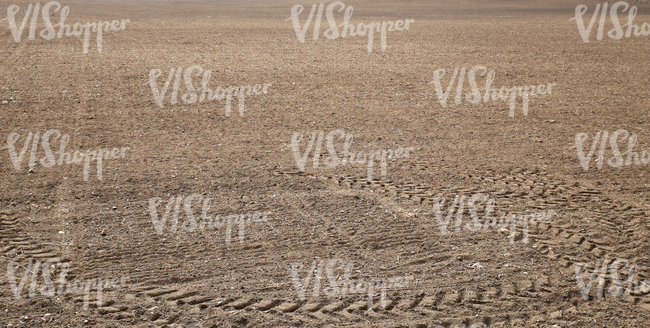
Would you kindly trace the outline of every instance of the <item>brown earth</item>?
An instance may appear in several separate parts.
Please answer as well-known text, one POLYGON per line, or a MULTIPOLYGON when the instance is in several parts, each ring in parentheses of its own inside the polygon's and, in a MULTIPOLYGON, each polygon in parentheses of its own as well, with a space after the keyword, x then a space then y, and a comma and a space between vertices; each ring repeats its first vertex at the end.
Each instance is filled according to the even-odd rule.
MULTIPOLYGON (((417 1, 345 1, 354 7, 351 23, 413 19, 409 30, 389 32, 385 53, 376 34, 372 53, 367 53, 367 36, 327 40, 322 34, 328 26, 324 16, 319 40, 312 40, 313 23, 307 31, 305 43, 299 42, 289 19, 294 2, 228 1, 142 1, 62 2, 70 8, 69 23, 130 18, 125 30, 104 32, 102 53, 97 51, 93 34, 87 55, 82 52, 82 37, 39 38, 43 23, 39 16, 36 39, 28 40, 29 21, 19 44, 14 41, 6 19, 0 23, 0 195, 0 324, 9 327, 181 327, 198 322, 204 327, 454 327, 482 322, 491 327, 646 327, 650 309, 650 289, 618 297, 597 298, 595 285, 588 300, 583 299, 576 283, 575 264, 623 258, 639 265, 635 282, 650 278, 647 213, 650 202, 646 164, 596 168, 597 149, 588 172, 580 166, 574 140, 577 133, 587 133, 586 153, 596 132, 624 129, 638 135, 637 152, 650 148, 648 69, 650 39, 643 36, 595 41, 596 25, 589 43, 584 43, 572 18, 579 2, 504 0, 417 1), (508 231, 495 229, 441 233, 431 208, 435 197, 470 196, 480 191, 496 198, 496 214, 557 210, 556 220, 531 228, 528 244, 519 232, 511 245, 508 231), (334 259, 355 263, 352 280, 408 276, 416 278, 408 287, 388 289, 388 306, 368 309, 365 294, 312 297, 312 281, 305 300, 299 299, 290 275, 290 264, 334 259), (322 161, 328 154, 324 144, 319 169, 312 168, 312 154, 300 173, 291 149, 291 134, 338 130, 354 135, 354 151, 414 147, 409 157, 388 162, 387 179, 382 179, 375 161, 374 181, 368 181, 364 165, 326 167, 322 161), (162 108, 156 105, 148 82, 151 69, 161 69, 160 89, 172 67, 212 69, 211 88, 269 83, 268 94, 246 97, 244 115, 240 117, 236 98, 229 118, 224 114, 225 101, 170 105, 169 89, 162 108), (243 244, 235 226, 231 243, 226 246, 224 229, 194 232, 164 230, 157 235, 149 211, 149 200, 160 196, 159 217, 169 198, 195 193, 212 198, 210 214, 226 215, 270 211, 269 220, 245 227, 243 244), (19 262, 18 279, 31 259, 43 261, 53 257, 70 265, 67 281, 130 276, 124 287, 104 290, 102 308, 83 309, 83 293, 28 297, 29 280, 18 301, 3 270, 19 262), (446 69, 442 84, 446 87, 453 69, 478 65, 497 71, 493 88, 554 83, 552 94, 532 97, 525 117, 518 97, 514 119, 505 101, 454 104, 455 86, 443 108, 431 83, 434 69, 446 69), (20 172, 15 170, 6 145, 10 133, 20 134, 15 150, 19 153, 28 134, 52 129, 71 136, 66 151, 129 147, 124 159, 105 160, 100 181, 92 164, 88 181, 84 181, 83 165, 28 166, 30 151, 26 152, 20 172)), ((635 23, 650 22, 650 5, 640 3, 635 23)), ((21 20, 29 1, 0 1, 3 16, 10 4, 19 4, 21 20)), ((591 0, 585 19, 588 23, 597 2, 591 0)), ((313 3, 303 2, 302 24, 313 3)), ((46 156, 39 142, 36 160, 46 156)), ((60 148, 58 140, 51 142, 54 152, 60 148)), ((604 161, 613 155, 608 144, 604 161)), ((188 219, 181 208, 180 223, 188 219)), ((336 140, 340 155, 344 142, 336 140)), ((181 81, 180 96, 187 91, 181 81)))

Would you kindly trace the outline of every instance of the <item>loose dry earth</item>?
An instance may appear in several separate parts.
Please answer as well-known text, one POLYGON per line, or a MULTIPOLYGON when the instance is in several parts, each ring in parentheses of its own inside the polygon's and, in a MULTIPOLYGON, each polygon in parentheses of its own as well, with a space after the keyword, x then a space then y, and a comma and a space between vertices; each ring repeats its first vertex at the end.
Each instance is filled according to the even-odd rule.
MULTIPOLYGON (((587 133, 586 153, 596 132, 624 129, 639 136, 635 151, 650 150, 648 68, 650 40, 643 36, 595 41, 596 23, 589 43, 583 43, 573 18, 576 1, 420 1, 345 1, 354 7, 351 23, 413 19, 409 30, 389 32, 386 52, 382 52, 377 34, 372 53, 367 52, 367 37, 327 39, 321 35, 328 26, 324 14, 319 40, 312 40, 313 22, 306 33, 306 43, 299 42, 289 19, 292 6, 300 2, 248 1, 236 5, 223 1, 62 2, 70 8, 69 23, 130 18, 125 30, 104 32, 102 53, 97 51, 93 34, 87 55, 83 53, 83 37, 39 38, 43 23, 39 16, 35 40, 28 40, 29 20, 20 43, 15 42, 6 19, 0 23, 0 201, 0 323, 8 327, 172 327, 200 323, 204 327, 454 327, 482 322, 491 327, 646 327, 650 309, 650 289, 618 297, 597 298, 595 285, 588 301, 582 298, 575 279, 575 263, 623 258, 639 265, 635 282, 650 278, 648 235, 649 180, 646 164, 596 168, 597 149, 588 172, 580 166, 574 140, 577 133, 587 133), (434 198, 478 193, 490 194, 497 201, 496 214, 557 210, 557 219, 531 229, 527 244, 519 232, 511 245, 508 232, 496 229, 441 233, 431 208, 434 198), (305 300, 299 299, 290 275, 291 262, 302 262, 306 268, 315 260, 354 262, 353 280, 412 275, 415 279, 408 287, 388 289, 386 309, 379 306, 378 293, 370 310, 363 295, 312 297, 313 278, 305 300), (14 261, 26 266, 31 258, 45 261, 52 257, 70 265, 67 281, 130 276, 124 287, 104 290, 102 307, 83 310, 83 293, 28 297, 29 280, 17 300, 4 271, 14 261), (159 217, 169 198, 195 193, 212 198, 210 214, 226 215, 270 210, 269 221, 246 226, 243 244, 234 226, 232 243, 225 245, 225 230, 171 233, 168 222, 159 236, 150 217, 149 199, 160 196, 159 217), (493 88, 554 83, 552 95, 531 97, 528 116, 523 115, 519 98, 514 119, 510 117, 507 101, 455 104, 455 85, 445 108, 441 106, 432 83, 434 69, 445 68, 444 88, 455 68, 480 66, 496 72, 493 88), (376 162, 373 182, 367 180, 365 165, 328 167, 321 163, 328 154, 323 144, 320 168, 314 169, 311 155, 300 173, 291 149, 291 135, 303 132, 302 152, 312 132, 340 129, 354 135, 354 151, 414 146, 409 158, 389 161, 385 181, 376 162), (157 106, 148 83, 151 69, 161 69, 160 89, 172 67, 212 69, 211 88, 269 83, 268 94, 246 97, 243 117, 234 98, 231 116, 225 117, 225 100, 183 105, 180 96, 187 91, 181 80, 179 103, 170 105, 171 84, 162 108, 157 106), (32 172, 28 167, 31 149, 25 153, 20 173, 14 169, 7 146, 8 135, 17 132, 16 152, 21 152, 27 133, 54 129, 70 136, 66 152, 130 146, 125 158, 104 161, 102 181, 91 164, 89 181, 83 181, 83 164, 46 167, 37 162, 46 155, 39 143, 32 172)), ((650 6, 640 3, 635 23, 650 22, 650 6)), ((2 16, 11 4, 20 5, 19 24, 29 1, 1 1, 2 16)), ((300 18, 303 25, 313 2, 301 2, 306 7, 300 18)), ((587 25, 597 2, 591 0, 585 19, 587 25)), ((59 140, 51 140, 53 151, 59 150, 59 140)), ((607 144, 605 162, 613 155, 607 144)), ((340 155, 343 141, 335 140, 340 155)), ((181 207, 180 222, 187 220, 181 207)), ((608 17, 605 33, 612 28, 608 17)))

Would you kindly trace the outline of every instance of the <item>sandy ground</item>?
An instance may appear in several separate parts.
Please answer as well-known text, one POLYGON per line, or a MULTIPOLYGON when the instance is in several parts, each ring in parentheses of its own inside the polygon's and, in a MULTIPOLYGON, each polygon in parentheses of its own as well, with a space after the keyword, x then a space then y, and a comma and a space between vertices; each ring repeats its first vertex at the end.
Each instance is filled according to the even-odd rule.
MULTIPOLYGON (((367 35, 330 40, 322 35, 329 26, 323 12, 319 38, 313 41, 314 21, 300 43, 290 18, 293 5, 302 4, 300 24, 304 24, 313 3, 262 1, 139 1, 63 2, 69 9, 68 24, 129 19, 123 30, 103 32, 101 53, 92 32, 87 53, 83 50, 83 36, 45 39, 38 35, 45 26, 39 14, 34 40, 29 39, 31 18, 27 20, 20 43, 15 41, 7 19, 0 21, 0 321, 6 327, 398 327, 562 327, 645 327, 650 316, 650 288, 644 285, 617 298, 606 290, 615 287, 609 269, 594 283, 587 301, 580 293, 575 267, 587 262, 586 284, 595 264, 624 258, 638 267, 631 280, 637 283, 649 278, 648 239, 648 167, 644 163, 617 166, 610 142, 595 145, 587 171, 581 164, 575 140, 579 132, 588 135, 582 146, 586 157, 598 132, 624 130, 637 136, 634 152, 650 149, 648 37, 608 38, 613 22, 607 17, 603 41, 596 41, 597 20, 588 43, 583 42, 574 18, 577 1, 460 0, 456 1, 345 1, 353 7, 352 24, 412 19, 408 30, 387 32, 386 49, 382 52, 379 32, 369 54, 367 35), (495 200, 495 215, 557 211, 552 221, 530 226, 527 239, 520 226, 511 240, 509 227, 470 230, 464 226, 472 217, 466 207, 457 231, 455 213, 443 235, 433 207, 444 196, 443 216, 456 197, 467 199, 480 192, 495 200), (455 83, 443 107, 436 92, 434 70, 445 69, 441 84, 444 92, 454 71, 479 66, 494 72, 492 88, 553 84, 551 94, 531 96, 524 116, 522 98, 516 97, 514 117, 510 117, 509 100, 467 101, 465 94, 471 91, 467 75, 457 104, 455 83), (183 103, 186 87, 181 73, 177 104, 172 104, 173 77, 159 107, 150 84, 151 70, 160 70, 156 88, 162 89, 172 68, 185 70, 194 65, 210 71, 209 88, 270 84, 265 93, 246 95, 241 116, 239 97, 233 97, 228 117, 224 100, 183 103), (386 159, 384 177, 379 159, 374 161, 372 180, 368 180, 367 164, 328 165, 327 135, 336 129, 354 137, 349 151, 411 149, 408 157, 386 159), (327 295, 329 262, 343 263, 329 274, 342 283, 345 265, 354 264, 348 278, 354 282, 403 277, 406 282, 387 289, 383 304, 378 290, 370 307, 367 293, 327 295), (247 221, 185 232, 181 224, 201 220, 202 200, 210 199, 209 217, 250 214, 247 221), (84 172, 84 160, 57 163, 62 139, 68 153, 119 149, 103 161, 99 180, 96 157, 84 172), (301 172, 292 149, 292 135, 301 133, 300 153, 304 152, 313 133, 324 133, 319 157, 317 139, 301 172), (320 290, 314 273, 302 299, 292 276, 292 263, 302 262, 301 279, 322 261, 320 290), (48 296, 43 271, 33 270, 47 260, 53 282, 65 271, 72 287, 48 296), (104 284, 101 301, 96 287, 86 293, 72 283, 127 278, 122 284, 104 284), (167 222, 158 234, 150 205, 151 199, 160 201, 155 213, 160 220, 169 204, 167 222), (47 131, 54 158, 50 160, 41 140, 47 131), (22 162, 17 161, 28 138, 33 141, 38 131, 40 140, 25 147, 22 162), (178 231, 170 227, 175 205, 178 211, 178 231)), ((18 5, 17 24, 21 23, 29 2, 0 0, 3 18, 9 5, 18 5)), ((649 4, 639 4, 635 24, 650 22, 649 4)), ((332 142, 339 157, 343 156, 344 136, 338 132, 332 142)), ((630 136, 619 135, 617 152, 626 152, 630 136)), ((200 88, 203 74, 190 72, 195 89, 200 88)), ((587 1, 586 26, 598 1, 587 1)), ((486 78, 478 72, 476 82, 483 89, 486 78)), ((337 24, 343 23, 343 12, 335 12, 337 24)), ((630 270, 621 268, 619 275, 623 281, 630 270)), ((478 214, 483 221, 485 206, 479 206, 478 214)), ((620 13, 621 25, 627 21, 627 13, 620 13)))

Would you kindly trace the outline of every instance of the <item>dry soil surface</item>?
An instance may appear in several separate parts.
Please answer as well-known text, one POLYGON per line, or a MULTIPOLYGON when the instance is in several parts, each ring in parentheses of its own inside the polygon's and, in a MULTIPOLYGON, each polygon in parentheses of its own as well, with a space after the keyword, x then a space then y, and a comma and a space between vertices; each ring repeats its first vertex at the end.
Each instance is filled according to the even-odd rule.
MULTIPOLYGON (((595 20, 588 44, 583 41, 574 19, 577 1, 469 0, 443 1, 345 1, 353 9, 352 24, 412 19, 408 30, 387 32, 385 51, 376 32, 372 52, 368 53, 368 36, 329 39, 322 35, 329 26, 324 9, 318 40, 313 40, 314 18, 300 43, 290 18, 293 5, 301 4, 300 25, 304 24, 313 3, 293 1, 64 1, 69 8, 68 24, 129 19, 123 30, 103 32, 102 51, 97 50, 96 33, 90 33, 88 52, 83 51, 84 36, 43 39, 44 19, 37 15, 34 39, 29 39, 31 16, 26 22, 20 43, 15 41, 7 19, 0 21, 0 321, 4 327, 302 327, 470 327, 640 327, 647 327, 650 313, 650 287, 643 285, 617 297, 606 291, 615 287, 609 270, 593 284, 587 301, 579 292, 575 265, 587 262, 586 283, 596 264, 621 258, 637 265, 635 284, 650 278, 648 235, 649 177, 644 163, 616 166, 615 151, 626 152, 629 138, 618 137, 618 151, 608 142, 595 145, 587 171, 581 166, 575 138, 585 132, 584 153, 588 153, 598 132, 624 130, 637 136, 636 153, 650 148, 648 66, 650 39, 642 35, 614 40, 607 35, 613 24, 608 15, 602 41, 595 40, 600 19, 595 20), (553 84, 551 94, 530 96, 527 116, 519 96, 511 118, 508 100, 468 101, 464 95, 471 90, 466 71, 461 98, 454 83, 443 107, 436 91, 433 72, 443 68, 442 91, 446 90, 454 71, 481 65, 495 74, 492 88, 553 84), (471 231, 465 224, 473 218, 466 205, 461 215, 452 214, 447 233, 443 235, 433 207, 444 196, 443 219, 454 198, 466 201, 479 192, 495 199, 494 216, 554 211, 558 214, 549 222, 531 225, 527 237, 520 225, 511 239, 510 226, 471 231), (225 100, 184 103, 187 88, 181 74, 176 104, 172 104, 173 77, 159 107, 149 82, 152 70, 161 70, 156 86, 161 91, 172 67, 184 73, 193 64, 210 71, 209 88, 269 84, 265 93, 246 95, 242 116, 239 97, 234 97, 228 117, 225 100), (351 152, 412 148, 408 157, 387 159, 384 177, 379 160, 374 161, 373 179, 368 179, 367 164, 329 165, 327 135, 336 129, 353 136, 351 152), (367 293, 328 296, 328 262, 353 264, 350 281, 407 277, 408 284, 387 289, 383 303, 377 291, 370 305, 367 293), (99 180, 97 159, 89 164, 84 179, 84 163, 53 163, 41 141, 47 131, 55 162, 63 139, 68 153, 127 147, 123 157, 104 159, 99 180), (52 281, 67 269, 67 282, 128 277, 123 285, 104 286, 100 304, 97 289, 66 288, 52 296, 40 288, 48 284, 38 267, 48 260, 52 281), (231 218, 233 222, 188 232, 180 224, 201 220, 202 199, 211 199, 208 217, 231 218), (323 132, 322 147, 317 139, 301 171, 292 150, 292 135, 302 133, 301 154, 314 132, 323 132), (292 263, 302 262, 301 279, 320 261, 326 266, 312 277, 301 299, 291 272, 292 263), (158 234, 149 204, 158 198, 157 217, 161 219, 169 203, 167 222, 158 234), (260 212, 268 217, 238 222, 235 215, 260 212), (178 229, 172 232, 173 211, 178 211, 178 229)), ((11 5, 19 5, 18 28, 30 2, 0 0, 2 16, 11 5)), ((629 3, 639 7, 634 23, 650 22, 650 5, 629 3)), ((600 2, 586 1, 585 26, 600 2)), ((340 133, 332 141, 340 158, 345 142, 340 133)), ((199 94, 203 74, 188 72, 199 94)), ((345 275, 341 265, 332 272, 340 283, 345 275)), ((487 75, 475 74, 479 89, 484 87, 487 75)), ((334 19, 342 25, 344 12, 337 9, 334 19)), ((485 205, 477 211, 483 225, 485 205)), ((628 14, 618 12, 622 25, 628 14)), ((50 20, 59 23, 59 11, 50 20)))

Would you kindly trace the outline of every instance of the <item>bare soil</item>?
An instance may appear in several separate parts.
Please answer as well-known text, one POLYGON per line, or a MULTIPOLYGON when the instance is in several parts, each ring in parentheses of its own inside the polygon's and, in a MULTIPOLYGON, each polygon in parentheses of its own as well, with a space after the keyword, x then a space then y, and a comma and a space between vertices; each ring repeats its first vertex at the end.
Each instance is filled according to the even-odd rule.
MULTIPOLYGON (((597 131, 626 130, 639 136, 635 151, 650 150, 648 68, 650 41, 646 36, 595 41, 596 23, 589 44, 582 41, 573 17, 578 1, 469 0, 423 1, 345 1, 354 7, 352 24, 413 19, 409 30, 389 32, 385 53, 376 35, 372 54, 367 52, 367 36, 327 40, 322 34, 328 26, 324 16, 319 40, 312 40, 313 22, 301 44, 289 19, 292 5, 303 4, 302 24, 313 2, 267 1, 135 1, 61 2, 71 8, 68 23, 130 19, 125 30, 104 32, 102 53, 97 51, 93 34, 87 55, 83 53, 83 37, 39 38, 43 23, 39 16, 35 40, 28 40, 29 20, 20 43, 14 41, 6 19, 0 23, 0 187, 0 320, 3 327, 172 327, 200 323, 204 327, 449 327, 483 323, 491 327, 646 327, 650 316, 650 289, 618 297, 597 297, 595 285, 588 301, 581 296, 575 277, 575 264, 623 258, 639 265, 636 281, 649 279, 648 213, 650 194, 647 164, 596 168, 597 148, 588 171, 582 169, 575 147, 575 134, 588 133, 587 152, 597 131), (527 244, 518 233, 512 245, 507 231, 495 229, 441 233, 431 208, 435 197, 469 196, 481 192, 496 198, 496 214, 556 210, 557 219, 531 229, 527 244), (388 290, 389 307, 368 309, 364 294, 333 298, 323 294, 300 301, 290 275, 291 262, 302 262, 307 268, 314 260, 354 262, 353 280, 413 275, 416 279, 409 287, 388 290), (125 287, 104 289, 104 306, 83 310, 83 293, 28 297, 29 281, 20 300, 15 299, 5 270, 13 261, 25 266, 31 258, 43 261, 54 257, 71 266, 67 281, 130 276, 125 287), (232 242, 226 246, 224 230, 155 233, 148 200, 160 196, 159 216, 170 198, 195 193, 212 198, 210 213, 225 215, 270 211, 269 221, 247 226, 242 244, 234 227, 232 242), (324 166, 325 144, 316 170, 309 155, 304 173, 299 171, 291 149, 291 134, 338 130, 354 135, 354 151, 414 147, 409 157, 389 162, 385 181, 375 161, 374 181, 368 181, 365 165, 324 166), (496 72, 493 88, 555 83, 552 94, 532 97, 525 117, 519 99, 513 119, 506 101, 454 104, 455 85, 445 108, 440 105, 432 82, 435 69, 445 69, 444 88, 455 68, 481 66, 496 72), (181 81, 179 104, 169 104, 170 85, 163 109, 156 105, 149 83, 150 70, 161 69, 160 89, 171 68, 194 66, 212 70, 211 88, 272 83, 265 95, 246 97, 243 117, 234 98, 230 117, 225 116, 225 100, 183 105, 180 96, 187 91, 181 81), (37 162, 30 172, 28 150, 19 173, 15 170, 6 145, 10 133, 20 134, 15 150, 20 153, 27 133, 52 129, 71 136, 66 151, 130 147, 125 158, 104 161, 102 180, 98 180, 92 164, 88 181, 83 180, 83 164, 46 167, 37 162)), ((639 4, 635 23, 650 22, 650 5, 639 4)), ((3 15, 12 3, 21 6, 20 20, 29 2, 0 0, 3 15)), ((587 24, 598 2, 588 1, 587 24)), ((36 159, 46 156, 39 142, 36 159)), ((607 144, 605 162, 613 155, 607 144)), ((343 141, 335 141, 340 155, 343 141)), ((187 219, 181 207, 180 222, 187 219)), ((605 33, 612 28, 608 17, 605 33)))

